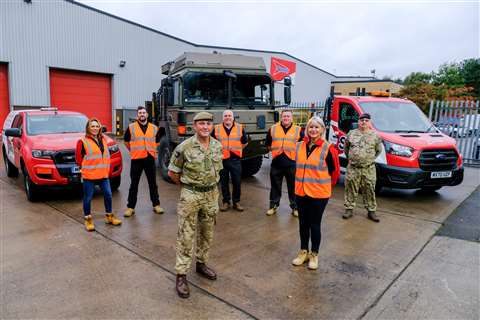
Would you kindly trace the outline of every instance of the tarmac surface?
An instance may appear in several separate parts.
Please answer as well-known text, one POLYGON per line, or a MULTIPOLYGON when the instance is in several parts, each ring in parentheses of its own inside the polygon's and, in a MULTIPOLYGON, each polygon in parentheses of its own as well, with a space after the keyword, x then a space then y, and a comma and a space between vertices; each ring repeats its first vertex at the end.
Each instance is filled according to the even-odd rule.
POLYGON ((179 318, 232 319, 243 318, 278 319, 383 319, 388 318, 479 319, 479 244, 474 228, 478 226, 478 201, 479 169, 466 168, 465 180, 460 186, 443 188, 432 195, 417 191, 384 190, 378 198, 378 211, 381 221, 378 225, 366 219, 366 211, 358 205, 353 219, 343 221, 343 182, 336 186, 322 223, 322 242, 319 255, 319 269, 313 272, 305 267, 292 267, 291 262, 299 249, 298 220, 290 215, 287 197, 284 193, 279 213, 271 218, 264 215, 268 205, 269 181, 267 160, 256 176, 242 181, 242 204, 246 210, 242 213, 231 211, 219 212, 209 264, 220 274, 218 280, 213 282, 197 276, 193 270, 188 276, 192 291, 190 299, 178 299, 175 290, 175 241, 177 228, 176 207, 180 187, 166 183, 158 176, 161 203, 167 212, 163 215, 154 215, 149 199, 146 178, 142 177, 136 214, 129 219, 123 218, 129 183, 129 159, 123 147, 124 161, 121 188, 113 195, 113 209, 124 220, 121 228, 103 224, 103 199, 101 194, 96 195, 92 204, 97 232, 89 233, 84 230, 81 197, 63 192, 46 192, 42 202, 29 203, 26 199, 20 177, 15 179, 7 178, 2 164, 0 171, 0 318, 179 318), (472 235, 468 241, 451 238, 453 233, 442 237, 442 222, 449 226, 450 221, 469 222, 472 235), (456 213, 447 219, 458 206, 464 213, 456 213), (451 220, 461 214, 463 218, 451 220))

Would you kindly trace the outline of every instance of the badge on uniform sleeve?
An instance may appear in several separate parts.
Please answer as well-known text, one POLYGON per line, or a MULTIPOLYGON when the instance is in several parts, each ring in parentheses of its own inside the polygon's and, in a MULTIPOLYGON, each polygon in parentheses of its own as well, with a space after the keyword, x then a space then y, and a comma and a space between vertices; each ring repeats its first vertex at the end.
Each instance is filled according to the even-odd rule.
POLYGON ((175 151, 175 157, 178 158, 180 157, 180 152, 179 151, 175 151))

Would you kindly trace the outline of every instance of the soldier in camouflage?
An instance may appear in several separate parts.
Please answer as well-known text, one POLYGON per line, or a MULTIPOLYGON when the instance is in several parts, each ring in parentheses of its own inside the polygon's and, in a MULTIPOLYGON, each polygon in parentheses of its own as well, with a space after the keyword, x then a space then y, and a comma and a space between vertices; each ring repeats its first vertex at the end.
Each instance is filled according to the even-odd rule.
POLYGON ((380 221, 376 214, 376 202, 375 195, 376 173, 375 160, 382 150, 382 145, 381 140, 375 132, 371 129, 369 113, 363 113, 359 118, 359 128, 353 130, 348 133, 345 145, 345 154, 348 160, 348 164, 345 179, 345 212, 342 218, 347 219, 353 216, 353 209, 355 205, 359 190, 360 190, 363 196, 364 204, 368 212, 368 218, 376 222, 380 221))
POLYGON ((194 118, 194 127, 196 134, 183 142, 175 148, 169 166, 169 176, 176 183, 182 185, 180 197, 177 208, 178 220, 178 229, 176 245, 176 289, 179 296, 183 298, 189 298, 189 288, 186 278, 186 274, 191 265, 194 243, 196 237, 196 272, 211 280, 216 280, 217 276, 215 271, 206 266, 210 247, 213 239, 214 224, 219 207, 218 202, 219 193, 217 187, 220 177, 219 173, 222 168, 222 146, 220 142, 210 137, 213 126, 213 115, 207 112, 198 112, 194 118))

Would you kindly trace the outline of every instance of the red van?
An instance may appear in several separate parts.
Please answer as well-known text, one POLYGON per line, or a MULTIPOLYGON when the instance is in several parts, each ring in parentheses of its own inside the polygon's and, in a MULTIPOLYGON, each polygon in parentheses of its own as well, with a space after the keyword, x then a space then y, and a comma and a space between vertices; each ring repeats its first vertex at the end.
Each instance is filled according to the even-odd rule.
MULTIPOLYGON (((24 185, 28 200, 33 201, 38 199, 40 187, 56 187, 79 186, 81 182, 79 168, 75 162, 75 150, 77 141, 85 134, 85 126, 88 119, 85 115, 77 112, 59 111, 55 108, 43 108, 39 110, 23 110, 10 112, 3 125, 2 150, 7 176, 16 178, 20 170, 24 177, 24 185)), ((118 189, 121 180, 122 160, 119 148, 116 141, 105 135, 111 156, 110 178, 112 191, 118 189)))

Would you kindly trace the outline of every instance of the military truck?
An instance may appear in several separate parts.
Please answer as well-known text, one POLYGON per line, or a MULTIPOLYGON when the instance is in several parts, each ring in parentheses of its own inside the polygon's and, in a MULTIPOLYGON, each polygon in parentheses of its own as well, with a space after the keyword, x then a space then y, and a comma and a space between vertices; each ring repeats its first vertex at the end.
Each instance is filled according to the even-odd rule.
MULTIPOLYGON (((163 136, 159 146, 159 165, 163 178, 168 181, 168 166, 172 150, 180 143, 194 134, 193 125, 193 115, 202 109, 214 114, 214 123, 222 123, 222 112, 227 109, 234 110, 235 122, 243 124, 248 137, 248 145, 244 148, 242 163, 242 177, 252 176, 257 173, 261 167, 263 158, 268 151, 265 145, 266 134, 271 125, 278 121, 278 114, 275 110, 275 94, 274 82, 267 71, 262 58, 236 54, 204 53, 186 52, 175 60, 162 65, 162 74, 167 76, 162 81, 158 92, 153 94, 153 121, 158 125, 163 136)), ((289 105, 291 98, 291 81, 288 77, 283 80, 284 90, 284 102, 289 105)))

